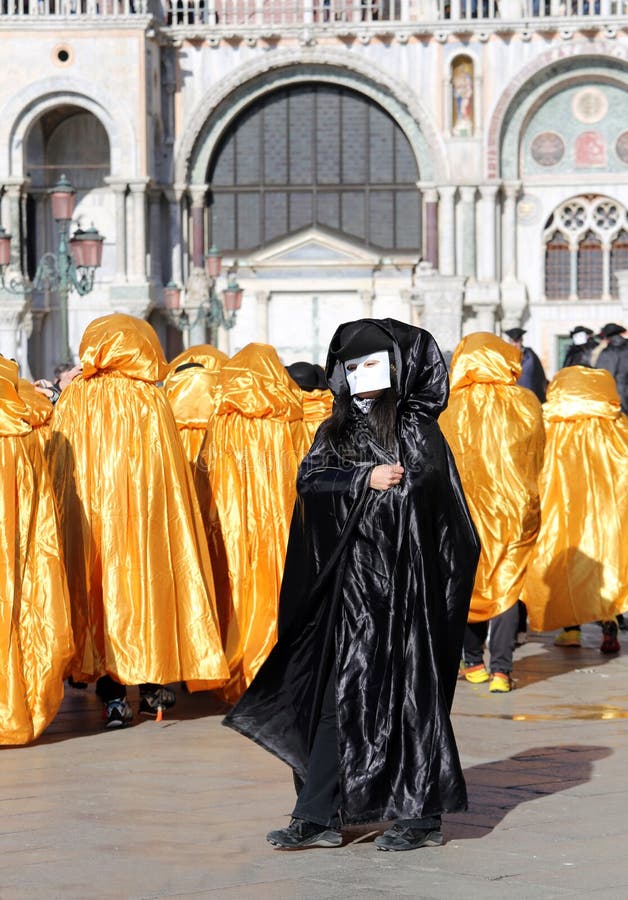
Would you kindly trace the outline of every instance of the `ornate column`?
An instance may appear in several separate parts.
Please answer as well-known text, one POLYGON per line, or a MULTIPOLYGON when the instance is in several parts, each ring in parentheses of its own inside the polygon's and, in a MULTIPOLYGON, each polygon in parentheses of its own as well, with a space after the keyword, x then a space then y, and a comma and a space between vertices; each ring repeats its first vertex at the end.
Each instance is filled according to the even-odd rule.
POLYGON ((478 258, 477 265, 477 276, 480 281, 496 281, 496 195, 499 187, 497 183, 479 185, 480 199, 478 204, 477 241, 478 258))
POLYGON ((114 195, 115 201, 115 237, 116 241, 115 252, 115 282, 122 283, 126 282, 127 276, 127 221, 126 198, 128 187, 127 181, 108 177, 104 180, 110 187, 114 195))
POLYGON ((184 278, 182 250, 183 244, 183 235, 182 200, 186 193, 187 185, 175 185, 166 189, 165 194, 169 204, 169 244, 171 251, 170 280, 179 285, 183 284, 184 278))
POLYGON ((450 276, 455 274, 455 225, 454 200, 457 189, 456 185, 438 186, 438 194, 440 201, 438 211, 438 250, 439 264, 438 269, 441 275, 450 276))
POLYGON ((149 203, 149 242, 150 264, 149 277, 153 284, 160 285, 164 283, 163 275, 161 239, 161 204, 162 190, 160 186, 152 186, 148 193, 149 203))
POLYGON ((136 283, 146 283, 147 234, 146 221, 147 214, 146 203, 147 188, 149 179, 145 178, 128 182, 131 195, 131 203, 133 230, 129 244, 129 281, 136 283))
POLYGON ((526 292, 525 285, 518 280, 517 241, 517 202, 522 183, 515 181, 503 183, 502 254, 502 277, 501 290, 502 320, 501 325, 502 331, 519 325, 526 305, 526 292))
POLYGON ((373 318, 374 290, 368 289, 359 290, 359 294, 362 304, 362 318, 373 318))
POLYGON ((438 192, 433 184, 417 182, 417 186, 422 191, 423 203, 423 220, 424 246, 423 251, 424 259, 428 261, 434 269, 438 269, 439 261, 439 237, 438 226, 439 222, 438 209, 438 192))
POLYGON ((460 186, 461 208, 462 253, 461 264, 461 274, 474 278, 476 274, 476 232, 475 209, 475 199, 477 188, 473 185, 460 186))
POLYGON ((194 267, 204 268, 205 246, 205 216, 207 185, 190 185, 189 190, 191 198, 192 239, 191 243, 192 251, 192 263, 194 267))
MULTIPOLYGON (((4 290, 0 290, 0 353, 7 357, 18 359, 23 377, 29 377, 27 354, 27 343, 32 330, 32 324, 30 295, 25 296, 12 294, 4 290)), ((23 197, 27 182, 20 180, 12 181, 7 179, 2 197, 2 225, 12 236, 10 261, 5 274, 8 283, 13 277, 22 278, 22 252, 25 245, 25 235, 23 215, 23 197)))

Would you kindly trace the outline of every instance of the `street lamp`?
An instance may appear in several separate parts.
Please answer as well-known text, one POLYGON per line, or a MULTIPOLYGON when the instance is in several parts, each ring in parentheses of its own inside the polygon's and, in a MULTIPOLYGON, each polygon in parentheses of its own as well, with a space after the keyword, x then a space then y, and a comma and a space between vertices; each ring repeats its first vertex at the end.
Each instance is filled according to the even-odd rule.
POLYGON ((81 296, 90 293, 93 287, 96 268, 101 266, 104 237, 92 226, 85 231, 78 229, 70 239, 69 235, 75 200, 75 191, 65 175, 61 175, 58 182, 50 192, 52 214, 58 227, 59 243, 57 251, 44 253, 39 261, 32 284, 22 278, 12 278, 6 283, 5 273, 11 257, 10 248, 12 236, 0 227, 0 287, 9 293, 24 296, 45 288, 58 294, 61 318, 62 362, 72 364, 73 358, 69 345, 68 322, 68 295, 73 289, 81 296))
MULTIPOLYGON (((205 268, 195 270, 197 278, 203 281, 203 295, 197 304, 189 302, 182 306, 181 301, 182 289, 173 282, 168 283, 164 290, 166 313, 169 322, 184 334, 184 345, 189 346, 189 336, 191 329, 201 322, 208 328, 222 328, 229 330, 235 326, 237 314, 242 305, 243 291, 236 281, 235 270, 229 270, 227 287, 222 291, 223 301, 219 297, 216 284, 222 270, 222 256, 216 247, 212 247, 205 257, 205 268)), ((188 289, 188 295, 195 293, 188 289)), ((193 272, 188 287, 195 273, 193 272)))

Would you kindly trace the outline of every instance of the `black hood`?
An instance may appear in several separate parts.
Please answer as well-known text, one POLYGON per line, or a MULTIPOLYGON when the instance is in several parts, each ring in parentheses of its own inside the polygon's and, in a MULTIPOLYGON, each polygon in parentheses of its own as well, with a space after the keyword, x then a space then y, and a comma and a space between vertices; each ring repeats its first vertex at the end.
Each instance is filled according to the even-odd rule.
POLYGON ((372 325, 382 330, 381 350, 388 349, 396 369, 397 390, 401 408, 437 417, 446 408, 449 394, 449 383, 446 365, 436 342, 430 333, 420 328, 390 318, 382 319, 364 319, 340 325, 330 343, 325 372, 328 384, 335 397, 348 391, 343 360, 345 356, 346 344, 344 337, 348 332, 354 334, 356 329, 350 326, 368 325, 372 335, 372 325))

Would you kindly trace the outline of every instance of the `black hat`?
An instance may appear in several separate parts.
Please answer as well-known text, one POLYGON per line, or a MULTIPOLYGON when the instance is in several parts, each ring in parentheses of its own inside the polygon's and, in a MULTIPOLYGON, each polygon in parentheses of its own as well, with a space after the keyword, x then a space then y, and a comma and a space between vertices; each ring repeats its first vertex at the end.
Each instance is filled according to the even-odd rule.
POLYGON ((328 386, 324 370, 322 366, 318 364, 315 364, 314 367, 317 373, 318 381, 317 387, 324 390, 328 389, 328 386))
POLYGON ((614 323, 608 323, 600 330, 599 337, 606 339, 616 335, 623 334, 626 329, 622 326, 618 324, 614 323))
POLYGON ((593 330, 585 326, 579 325, 573 328, 569 333, 572 338, 576 333, 584 333, 590 336, 594 333, 593 330))
POLYGON ((332 354, 339 360, 343 362, 347 360, 367 355, 374 352, 393 349, 393 340, 384 330, 374 323, 369 321, 356 321, 345 325, 337 336, 338 346, 332 354))
POLYGON ((521 340, 526 332, 527 330, 517 327, 506 330, 504 333, 513 340, 517 341, 521 340))
POLYGON ((317 367, 311 363, 304 361, 298 361, 286 367, 288 373, 301 389, 305 391, 311 391, 319 387, 319 377, 317 367))

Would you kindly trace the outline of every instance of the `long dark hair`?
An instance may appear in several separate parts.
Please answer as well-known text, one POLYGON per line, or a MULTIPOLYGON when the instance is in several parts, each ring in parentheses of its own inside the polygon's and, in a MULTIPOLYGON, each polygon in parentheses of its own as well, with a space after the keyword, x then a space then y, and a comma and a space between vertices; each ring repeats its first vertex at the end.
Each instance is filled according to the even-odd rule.
MULTIPOLYGON (((387 450, 394 450, 396 446, 396 435, 397 393, 395 387, 389 387, 374 399, 367 416, 367 425, 378 443, 387 450)), ((339 449, 349 438, 349 430, 352 419, 352 397, 347 390, 342 392, 335 398, 331 417, 321 425, 321 436, 331 445, 339 449)), ((391 366, 391 377, 394 378, 394 370, 391 366)))

